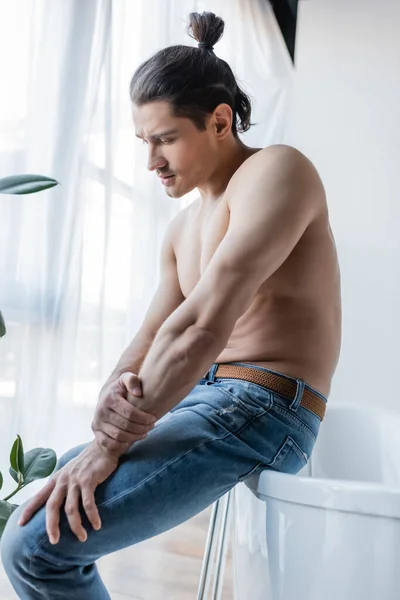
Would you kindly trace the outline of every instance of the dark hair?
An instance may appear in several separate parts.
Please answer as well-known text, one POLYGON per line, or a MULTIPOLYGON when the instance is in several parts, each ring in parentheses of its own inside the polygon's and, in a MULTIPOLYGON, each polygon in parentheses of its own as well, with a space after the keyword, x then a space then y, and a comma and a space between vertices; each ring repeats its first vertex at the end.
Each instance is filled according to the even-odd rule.
POLYGON ((250 128, 251 104, 249 98, 240 88, 228 63, 216 56, 213 51, 213 47, 222 36, 224 29, 224 21, 211 12, 190 13, 187 31, 190 36, 199 42, 199 47, 181 45, 169 46, 159 51, 138 67, 130 83, 130 97, 132 102, 138 106, 155 101, 169 101, 173 108, 174 115, 191 119, 200 131, 206 130, 205 119, 221 103, 227 103, 233 110, 232 134, 237 137, 238 132, 245 132, 250 128))

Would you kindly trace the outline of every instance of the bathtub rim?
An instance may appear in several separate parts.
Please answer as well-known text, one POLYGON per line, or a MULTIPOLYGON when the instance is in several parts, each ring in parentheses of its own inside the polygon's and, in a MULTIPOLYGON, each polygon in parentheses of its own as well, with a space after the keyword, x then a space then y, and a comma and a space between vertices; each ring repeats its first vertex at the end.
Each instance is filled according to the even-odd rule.
POLYGON ((346 481, 347 480, 306 477, 265 470, 259 475, 254 475, 244 482, 256 497, 263 501, 273 499, 301 505, 329 510, 335 510, 358 514, 391 518, 400 518, 400 488, 390 487, 378 483, 346 481))
MULTIPOLYGON (((400 518, 400 486, 391 486, 378 482, 361 481, 342 479, 324 478, 298 474, 294 475, 266 469, 259 474, 253 475, 243 483, 261 500, 266 501, 272 499, 329 510, 335 510, 358 514, 391 518, 400 518)), ((400 415, 397 410, 367 405, 361 409, 374 415, 379 413, 383 419, 387 418, 400 420, 400 415)), ((326 410, 335 411, 345 411, 349 413, 360 410, 360 406, 352 403, 335 403, 326 410)), ((312 471, 313 455, 310 459, 312 471)))

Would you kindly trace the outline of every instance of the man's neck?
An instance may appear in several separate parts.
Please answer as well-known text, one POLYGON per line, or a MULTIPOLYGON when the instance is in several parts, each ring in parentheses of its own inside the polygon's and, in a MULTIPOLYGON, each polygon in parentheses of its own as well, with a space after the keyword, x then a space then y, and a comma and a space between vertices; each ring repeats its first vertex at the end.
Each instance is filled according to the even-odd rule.
POLYGON ((252 155, 260 150, 260 148, 250 148, 237 139, 233 139, 228 141, 221 153, 221 160, 210 178, 202 186, 198 188, 201 196, 201 201, 202 205, 208 205, 216 202, 222 197, 229 182, 234 173, 241 165, 246 160, 252 155))

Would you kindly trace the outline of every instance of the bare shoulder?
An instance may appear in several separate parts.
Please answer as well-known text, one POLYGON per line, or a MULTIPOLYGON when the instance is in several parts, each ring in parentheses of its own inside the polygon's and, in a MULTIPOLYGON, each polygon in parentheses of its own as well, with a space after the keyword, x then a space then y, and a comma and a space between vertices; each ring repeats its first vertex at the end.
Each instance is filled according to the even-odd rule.
POLYGON ((257 192, 258 198, 280 192, 290 196, 297 202, 302 198, 305 203, 310 201, 326 206, 326 196, 324 186, 317 170, 312 161, 296 148, 283 144, 276 144, 264 148, 252 155, 241 165, 232 178, 227 189, 228 202, 232 197, 245 199, 245 195, 257 192))
POLYGON ((299 239, 308 226, 320 219, 326 219, 328 214, 324 186, 313 164, 303 153, 293 147, 284 145, 273 145, 258 151, 248 158, 233 175, 226 190, 226 200, 230 213, 230 229, 247 231, 248 235, 258 236, 261 240, 267 237, 271 240, 279 241, 299 239))
POLYGON ((303 153, 299 150, 292 146, 283 144, 275 144, 266 147, 260 150, 247 159, 242 165, 238 172, 243 168, 243 171, 248 171, 257 166, 263 165, 267 168, 281 167, 286 168, 293 168, 295 167, 304 169, 306 173, 310 174, 312 173, 317 174, 317 171, 311 160, 303 153))

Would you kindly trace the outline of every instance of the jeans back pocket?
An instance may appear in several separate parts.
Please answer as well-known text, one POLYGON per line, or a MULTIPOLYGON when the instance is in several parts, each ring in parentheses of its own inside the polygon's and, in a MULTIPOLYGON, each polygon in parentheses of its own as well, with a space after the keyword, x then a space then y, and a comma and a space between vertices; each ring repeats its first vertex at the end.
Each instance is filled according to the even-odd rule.
POLYGON ((277 452, 272 462, 268 466, 269 468, 286 473, 295 474, 301 470, 308 462, 308 457, 307 455, 290 435, 287 435, 286 439, 277 452))

